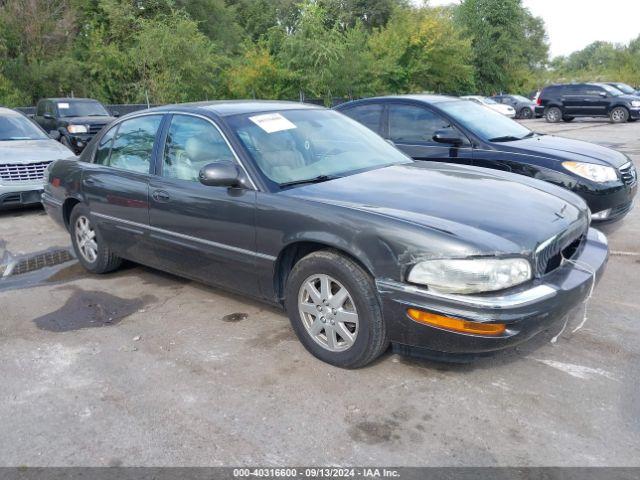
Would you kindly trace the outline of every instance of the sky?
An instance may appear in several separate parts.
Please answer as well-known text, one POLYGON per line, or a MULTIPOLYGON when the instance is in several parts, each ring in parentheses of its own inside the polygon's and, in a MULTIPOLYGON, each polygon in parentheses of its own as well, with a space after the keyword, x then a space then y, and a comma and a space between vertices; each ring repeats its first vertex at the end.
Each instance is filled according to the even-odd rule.
MULTIPOLYGON (((618 43, 626 43, 640 35, 640 0, 523 0, 523 4, 535 15, 543 18, 549 39, 551 56, 566 55, 583 48, 596 40, 600 40, 618 43)), ((459 0, 429 0, 428 4, 433 6, 459 3, 459 0)))

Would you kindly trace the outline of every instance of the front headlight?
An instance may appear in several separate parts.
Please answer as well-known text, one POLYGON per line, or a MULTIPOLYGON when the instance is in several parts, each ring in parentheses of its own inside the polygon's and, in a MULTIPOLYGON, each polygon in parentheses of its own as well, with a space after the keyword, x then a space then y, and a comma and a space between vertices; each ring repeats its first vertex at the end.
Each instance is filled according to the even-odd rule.
POLYGON ((519 258, 497 259, 493 258, 433 260, 419 262, 411 270, 408 277, 409 282, 426 285, 432 290, 447 293, 459 293, 463 294, 501 290, 524 282, 530 279, 532 275, 531 266, 527 259, 519 258))
POLYGON ((67 128, 68 132, 74 134, 87 133, 88 131, 87 126, 85 125, 69 125, 65 128, 67 128))
POLYGON ((632 100, 634 101, 631 101, 631 105, 634 107, 640 107, 640 101, 636 100, 632 100))
POLYGON ((566 161, 561 164, 564 168, 578 175, 593 181, 601 183, 601 182, 616 181, 618 178, 615 168, 605 166, 588 163, 568 161, 566 161))

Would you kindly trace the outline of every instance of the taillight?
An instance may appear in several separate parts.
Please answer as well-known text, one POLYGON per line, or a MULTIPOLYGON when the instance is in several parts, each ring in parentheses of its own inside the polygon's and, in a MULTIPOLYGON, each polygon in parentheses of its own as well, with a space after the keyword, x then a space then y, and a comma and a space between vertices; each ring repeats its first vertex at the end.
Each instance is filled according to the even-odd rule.
POLYGON ((541 95, 538 95, 537 100, 536 98, 536 103, 538 106, 542 105, 541 95))

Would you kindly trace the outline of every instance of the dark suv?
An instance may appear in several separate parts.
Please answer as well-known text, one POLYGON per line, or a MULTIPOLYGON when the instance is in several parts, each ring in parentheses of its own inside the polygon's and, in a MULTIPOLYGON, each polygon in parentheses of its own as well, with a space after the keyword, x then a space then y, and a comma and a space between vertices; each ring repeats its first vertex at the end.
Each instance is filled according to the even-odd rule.
POLYGON ((48 98, 39 101, 34 119, 46 132, 59 132, 60 142, 77 154, 81 152, 94 135, 100 131, 103 126, 115 119, 118 115, 112 116, 102 104, 96 100, 84 98, 48 98))
POLYGON ((609 117, 613 123, 623 123, 629 121, 634 121, 640 118, 640 97, 626 94, 611 85, 604 83, 579 83, 577 84, 563 84, 553 85, 543 88, 537 100, 536 114, 544 116, 548 122, 571 121, 576 117, 609 117))

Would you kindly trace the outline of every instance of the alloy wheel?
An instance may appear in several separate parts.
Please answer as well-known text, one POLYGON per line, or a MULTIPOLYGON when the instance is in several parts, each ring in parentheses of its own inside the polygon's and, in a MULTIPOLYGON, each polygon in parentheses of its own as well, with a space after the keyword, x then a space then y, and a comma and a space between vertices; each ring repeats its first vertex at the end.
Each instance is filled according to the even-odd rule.
POLYGON ((357 311, 350 293, 343 285, 331 276, 324 274, 317 274, 309 277, 303 282, 300 288, 298 298, 298 305, 299 313, 306 331, 314 341, 324 348, 332 352, 339 352, 347 350, 352 347, 357 337, 359 321, 357 311))
POLYGON ((75 239, 80 253, 87 262, 92 263, 96 261, 98 254, 98 246, 96 240, 96 232, 91 226, 89 219, 86 216, 82 215, 77 218, 75 225, 75 239))

